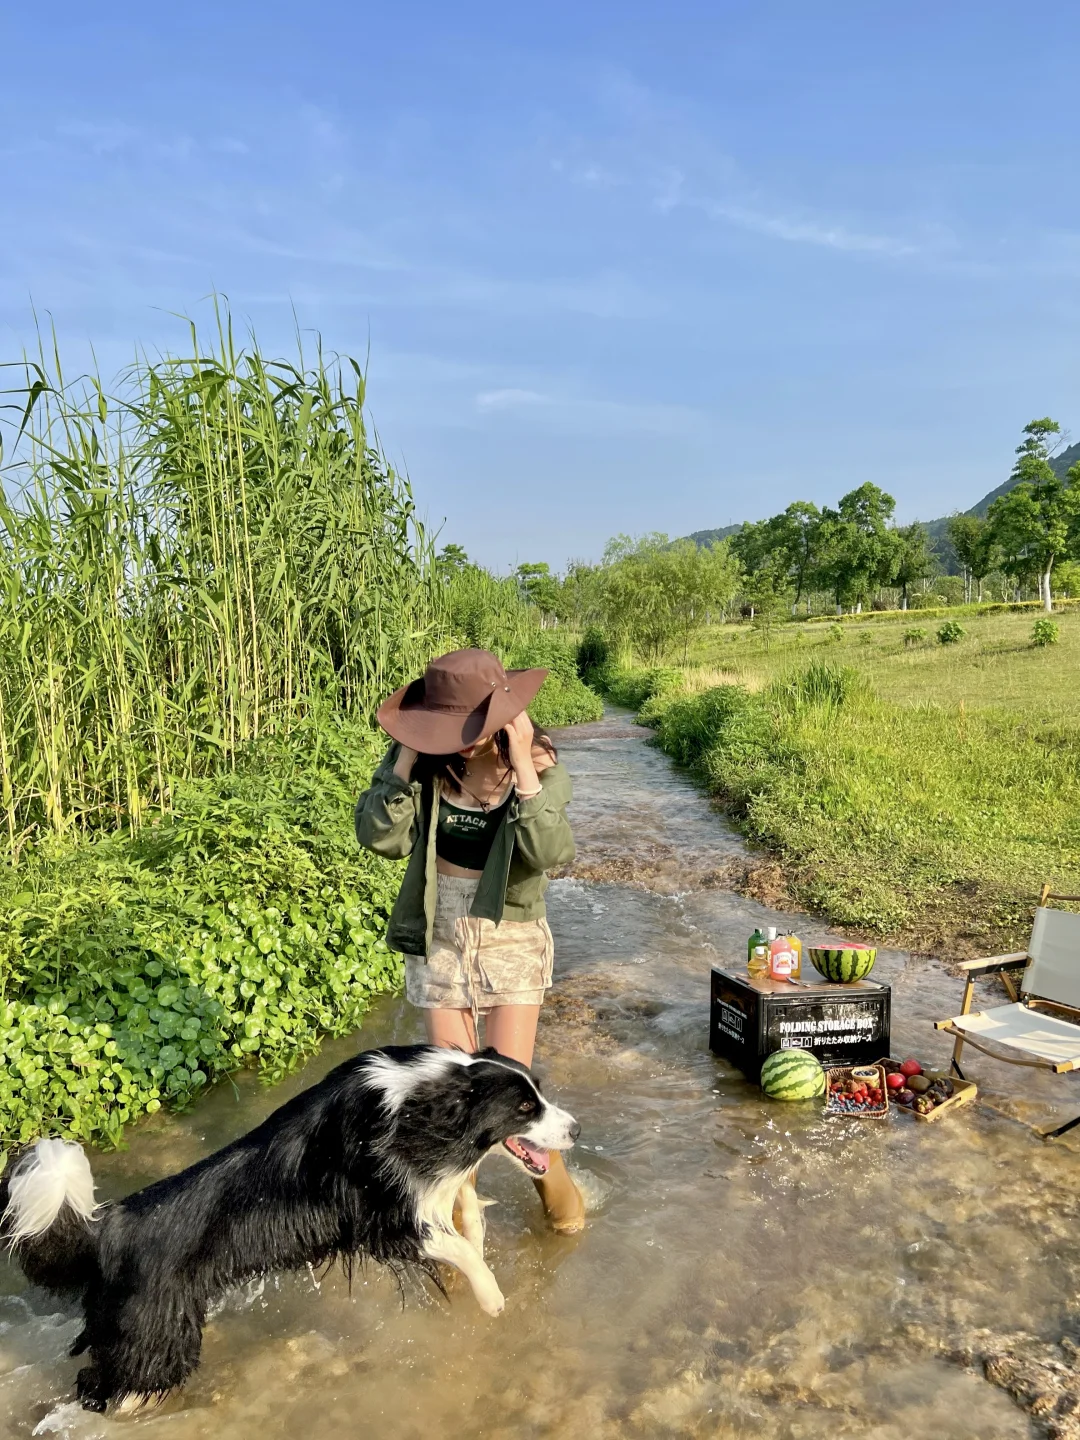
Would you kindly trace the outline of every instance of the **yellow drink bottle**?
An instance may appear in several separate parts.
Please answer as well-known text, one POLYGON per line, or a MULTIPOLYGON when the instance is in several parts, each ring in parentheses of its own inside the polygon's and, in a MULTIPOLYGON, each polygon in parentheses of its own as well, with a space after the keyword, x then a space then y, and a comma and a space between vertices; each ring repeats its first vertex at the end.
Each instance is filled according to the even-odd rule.
POLYGON ((755 947, 748 962, 747 970, 751 978, 765 979, 769 977, 769 955, 767 943, 763 941, 760 945, 755 947))

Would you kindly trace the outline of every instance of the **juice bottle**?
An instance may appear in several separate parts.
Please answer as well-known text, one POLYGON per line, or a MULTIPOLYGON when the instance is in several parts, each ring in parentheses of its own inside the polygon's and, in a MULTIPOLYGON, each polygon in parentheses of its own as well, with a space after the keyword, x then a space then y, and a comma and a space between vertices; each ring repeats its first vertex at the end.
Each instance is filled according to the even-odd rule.
POLYGON ((766 943, 766 937, 759 927, 755 929, 748 939, 747 950, 747 971, 751 976, 767 974, 768 967, 766 955, 763 964, 761 957, 755 957, 755 951, 766 943))
POLYGON ((776 936, 775 930, 771 930, 768 944, 769 956, 769 973, 771 980, 786 981, 792 978, 794 958, 789 936, 776 936))
POLYGON ((796 935, 792 934, 787 937, 791 947, 793 958, 791 978, 797 980, 801 978, 802 955, 802 940, 796 935))
POLYGON ((748 948, 747 972, 752 978, 767 978, 769 973, 768 944, 766 936, 758 928, 751 937, 748 948))

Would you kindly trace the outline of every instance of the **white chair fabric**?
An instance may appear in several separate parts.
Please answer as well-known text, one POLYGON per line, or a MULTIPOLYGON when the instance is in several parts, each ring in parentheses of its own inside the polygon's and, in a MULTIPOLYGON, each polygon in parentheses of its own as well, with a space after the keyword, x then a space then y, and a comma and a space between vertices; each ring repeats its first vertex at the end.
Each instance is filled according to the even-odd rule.
POLYGON ((994 1008, 988 1011, 952 1017, 951 1026, 967 1035, 1015 1049, 1059 1065, 1072 1064, 1080 1068, 1080 1026, 1017 1003, 994 1008))
POLYGON ((1080 1010, 1080 915, 1063 910, 1039 907, 1036 911, 1030 944, 1028 950, 1031 959, 1023 977, 1021 993, 1080 1010))

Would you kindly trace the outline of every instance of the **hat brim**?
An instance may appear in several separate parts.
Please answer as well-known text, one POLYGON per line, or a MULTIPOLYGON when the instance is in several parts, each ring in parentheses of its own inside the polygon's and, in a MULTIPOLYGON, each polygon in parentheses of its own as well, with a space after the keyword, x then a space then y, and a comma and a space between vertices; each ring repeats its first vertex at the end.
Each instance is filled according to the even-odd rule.
POLYGON ((439 755, 450 754, 479 743, 503 728, 526 709, 540 689, 549 672, 545 669, 506 670, 506 687, 500 687, 478 707, 468 712, 450 712, 426 707, 422 678, 400 688, 385 700, 376 713, 378 724, 395 740, 421 753, 439 755))

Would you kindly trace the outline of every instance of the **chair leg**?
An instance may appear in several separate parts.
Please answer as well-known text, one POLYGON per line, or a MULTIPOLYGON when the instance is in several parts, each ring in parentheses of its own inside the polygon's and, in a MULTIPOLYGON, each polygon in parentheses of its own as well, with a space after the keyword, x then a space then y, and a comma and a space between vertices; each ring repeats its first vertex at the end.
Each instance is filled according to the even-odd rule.
POLYGON ((1057 1128, 1046 1132, 1039 1132, 1042 1139, 1047 1140, 1057 1138, 1080 1124, 1080 1115, 1057 1128))
POLYGON ((951 1060, 951 1068, 961 1080, 966 1079, 960 1067, 960 1057, 965 1043, 962 1034, 958 1034, 954 1044, 954 1048, 951 1060))
MULTIPOLYGON (((974 978, 969 974, 966 979, 960 1014, 964 1016, 970 1012, 975 986, 974 978)), ((955 1072, 958 1078, 965 1079, 959 1063, 964 1043, 963 1034, 957 1034, 951 1062, 951 1067, 955 1072)))

